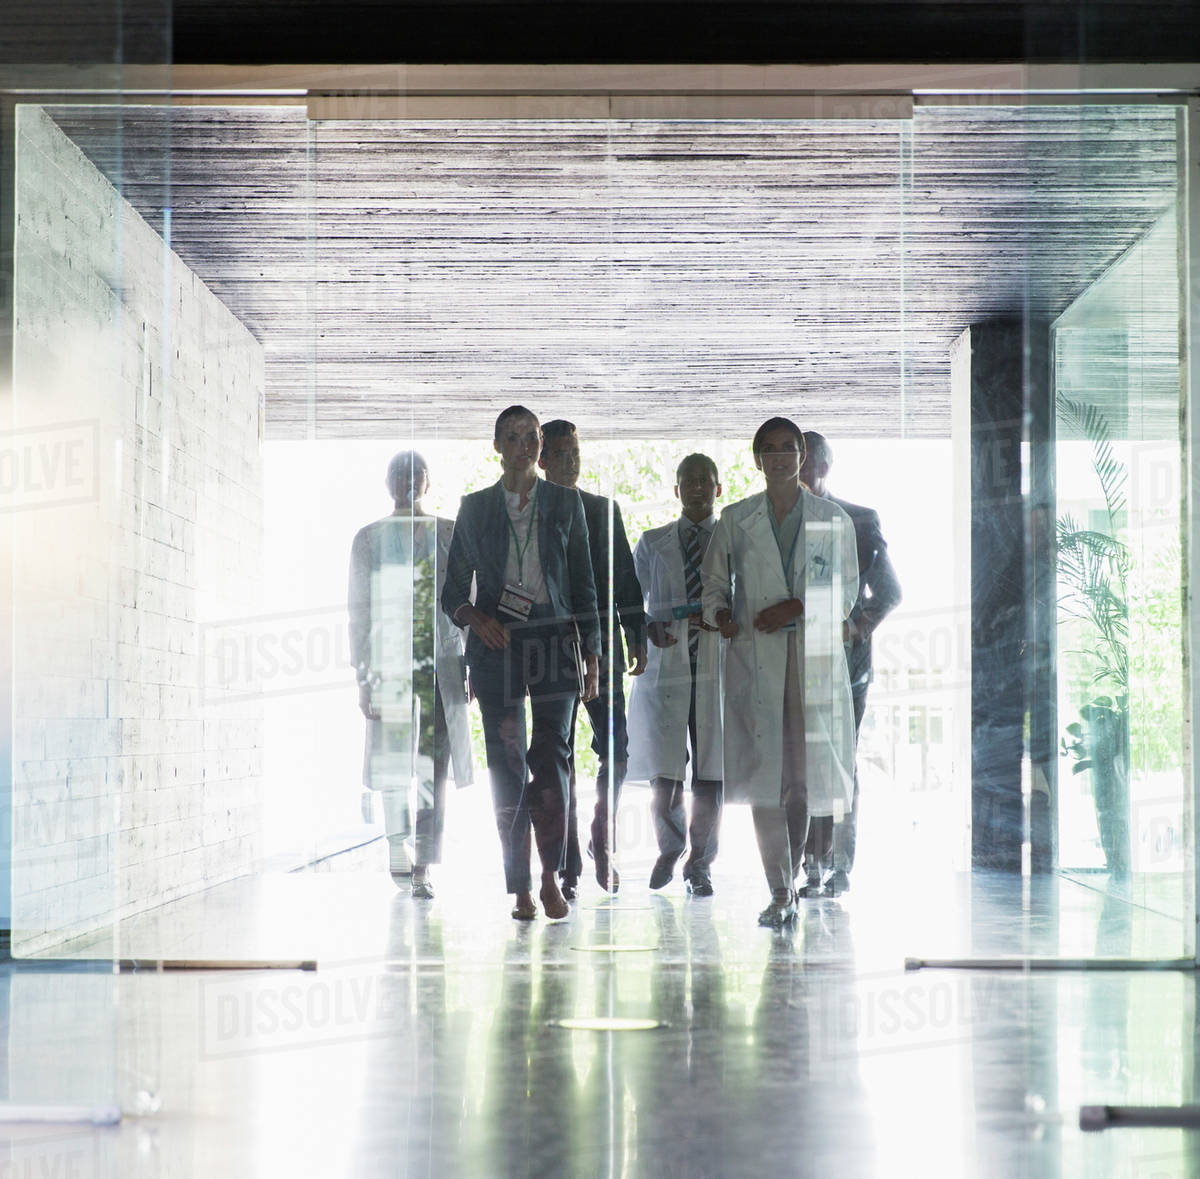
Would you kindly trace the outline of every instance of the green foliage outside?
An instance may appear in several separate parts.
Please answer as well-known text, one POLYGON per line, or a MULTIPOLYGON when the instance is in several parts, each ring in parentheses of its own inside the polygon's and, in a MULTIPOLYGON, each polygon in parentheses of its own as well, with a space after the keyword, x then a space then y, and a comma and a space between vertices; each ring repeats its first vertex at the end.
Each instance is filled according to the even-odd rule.
POLYGON ((1080 716, 1066 724, 1061 750, 1074 759, 1072 774, 1091 771, 1102 835, 1106 834, 1100 798, 1104 790, 1101 780, 1125 783, 1128 777, 1129 687, 1129 610, 1127 585, 1132 563, 1130 551, 1123 538, 1125 532, 1127 468, 1114 454, 1108 421, 1095 406, 1059 395, 1056 402, 1059 420, 1084 436, 1090 444, 1092 468, 1102 491, 1103 511, 1094 512, 1096 527, 1081 527, 1070 514, 1058 518, 1056 526, 1058 580, 1065 591, 1059 596, 1059 615, 1076 619, 1083 626, 1074 628, 1085 645, 1071 652, 1090 673, 1081 698, 1076 696, 1080 716))
POLYGON ((1131 640, 1129 657, 1130 701, 1130 750, 1132 766, 1148 771, 1178 770, 1182 767, 1183 683, 1181 628, 1180 547, 1173 529, 1156 538, 1160 545, 1138 555, 1131 581, 1129 601, 1131 640))
MULTIPOLYGON (((1084 717, 1099 710, 1112 714, 1128 733, 1127 767, 1145 771, 1178 770, 1182 759, 1182 678, 1180 552, 1173 514, 1160 508, 1161 521, 1140 513, 1135 528, 1130 529, 1126 502, 1127 466, 1115 454, 1107 421, 1094 407, 1059 396, 1058 415, 1088 440, 1103 503, 1085 529, 1068 514, 1057 521, 1060 628, 1059 666, 1084 717)), ((1085 720, 1068 722, 1062 749, 1076 758, 1075 773, 1089 767, 1085 720)))

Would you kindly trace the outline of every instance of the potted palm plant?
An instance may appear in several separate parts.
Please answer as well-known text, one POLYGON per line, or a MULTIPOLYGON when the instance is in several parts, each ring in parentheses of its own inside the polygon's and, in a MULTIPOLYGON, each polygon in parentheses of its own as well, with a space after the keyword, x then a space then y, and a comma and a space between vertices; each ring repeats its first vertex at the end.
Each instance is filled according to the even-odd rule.
POLYGON ((1104 689, 1080 707, 1079 720, 1067 725, 1061 748, 1064 755, 1073 758, 1072 774, 1090 772, 1097 824, 1108 870, 1115 875, 1128 874, 1130 861, 1129 806, 1129 733, 1128 580, 1131 558, 1128 546, 1118 538, 1126 506, 1127 469, 1114 455, 1107 418, 1095 407, 1060 395, 1057 400, 1059 418, 1090 443, 1093 468, 1098 478, 1104 499, 1104 528, 1083 528, 1067 513, 1057 520, 1057 570, 1062 592, 1058 602, 1061 613, 1083 620, 1092 642, 1086 653, 1093 670, 1089 687, 1104 689))

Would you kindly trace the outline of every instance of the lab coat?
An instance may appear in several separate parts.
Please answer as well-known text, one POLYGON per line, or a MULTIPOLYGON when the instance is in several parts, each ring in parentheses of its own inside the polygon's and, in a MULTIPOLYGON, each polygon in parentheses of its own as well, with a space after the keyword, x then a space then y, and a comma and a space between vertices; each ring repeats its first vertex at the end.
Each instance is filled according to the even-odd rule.
POLYGON ((797 622, 804 708, 808 805, 810 815, 840 817, 851 808, 855 742, 854 718, 842 625, 854 606, 859 590, 855 533, 851 520, 840 507, 803 489, 803 516, 789 586, 769 515, 771 508, 764 492, 727 507, 721 515, 703 562, 703 599, 705 619, 713 624, 718 609, 730 609, 740 631, 726 646, 724 674, 724 799, 764 806, 780 806, 782 785, 783 706, 789 630, 767 634, 754 629, 753 620, 763 608, 792 597, 804 601, 804 613, 797 622))
MULTIPOLYGON (((381 692, 386 697, 389 687, 396 700, 374 700, 384 714, 383 719, 368 721, 363 785, 379 789, 372 766, 385 745, 384 731, 389 712, 412 715, 411 668, 413 626, 433 627, 436 682, 445 717, 452 775, 460 788, 474 781, 461 632, 438 606, 446 571, 454 521, 431 517, 391 515, 359 531, 352 547, 349 603, 352 662, 382 679, 381 692), (429 530, 436 530, 435 583, 430 599, 415 610, 411 559, 415 528, 424 534, 421 549, 429 551, 429 530)), ((412 740, 410 752, 411 769, 398 771, 406 784, 413 769, 420 777, 432 781, 433 751, 412 740)))
MULTIPOLYGON (((634 568, 645 595, 647 620, 669 623, 677 643, 662 649, 647 641, 647 664, 642 676, 633 678, 627 712, 629 752, 627 779, 644 782, 660 776, 683 782, 687 776, 687 735, 692 683, 687 637, 687 620, 673 617, 673 608, 685 606, 688 600, 683 556, 676 521, 644 532, 634 551, 634 568)), ((722 759, 721 714, 721 637, 715 632, 700 633, 696 668, 698 764, 693 776, 704 779, 720 780, 722 759)))

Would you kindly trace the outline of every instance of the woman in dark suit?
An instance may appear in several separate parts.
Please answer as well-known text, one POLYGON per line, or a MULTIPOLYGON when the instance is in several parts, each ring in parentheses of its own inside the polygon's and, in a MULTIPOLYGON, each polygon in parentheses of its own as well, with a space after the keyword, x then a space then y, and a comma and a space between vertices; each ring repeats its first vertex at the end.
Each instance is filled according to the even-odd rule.
POLYGON ((547 916, 558 920, 570 912, 556 879, 565 862, 571 719, 577 694, 589 701, 597 692, 600 629, 583 506, 578 492, 537 478, 542 439, 537 416, 522 406, 511 406, 498 416, 493 441, 504 471, 498 484, 463 497, 454 532, 442 600, 443 609, 460 626, 470 628, 465 651, 473 689, 481 709, 494 805, 503 854, 507 891, 516 895, 513 917, 525 921, 537 916, 531 892, 529 831, 531 823, 543 868, 540 897, 547 916), (576 634, 583 654, 583 684, 579 679, 572 643, 576 634), (533 731, 526 746, 525 698, 529 695, 533 731))

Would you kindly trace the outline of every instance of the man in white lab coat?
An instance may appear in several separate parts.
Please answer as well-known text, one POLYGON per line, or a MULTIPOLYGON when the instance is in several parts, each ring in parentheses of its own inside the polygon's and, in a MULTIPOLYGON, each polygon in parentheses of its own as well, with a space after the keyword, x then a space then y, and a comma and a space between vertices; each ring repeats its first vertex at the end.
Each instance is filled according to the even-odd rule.
POLYGON ((853 791, 854 717, 844 646, 845 624, 859 593, 854 526, 842 508, 803 489, 799 476, 804 446, 803 432, 789 419, 769 418, 752 441, 755 463, 764 474, 766 490, 723 509, 703 564, 703 616, 727 638, 724 674, 724 780, 728 799, 751 802, 757 839, 772 900, 759 916, 760 924, 778 928, 795 918, 795 878, 801 866, 810 816, 842 817, 851 807, 853 791))
POLYGON ((631 690, 628 719, 629 751, 628 778, 652 783, 652 806, 660 854, 650 876, 650 888, 660 889, 673 878, 674 867, 690 841, 691 849, 683 869, 684 882, 692 896, 712 896, 711 866, 717 852, 722 805, 721 758, 721 643, 715 627, 701 618, 701 564, 716 522, 712 508, 721 491, 716 464, 707 455, 691 454, 678 465, 675 490, 684 511, 678 521, 644 532, 634 552, 635 572, 646 596, 648 648, 647 669, 631 690), (692 816, 685 831, 684 782, 690 759, 692 780, 692 816))

